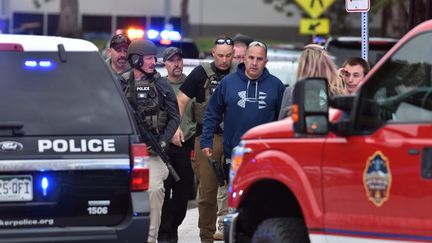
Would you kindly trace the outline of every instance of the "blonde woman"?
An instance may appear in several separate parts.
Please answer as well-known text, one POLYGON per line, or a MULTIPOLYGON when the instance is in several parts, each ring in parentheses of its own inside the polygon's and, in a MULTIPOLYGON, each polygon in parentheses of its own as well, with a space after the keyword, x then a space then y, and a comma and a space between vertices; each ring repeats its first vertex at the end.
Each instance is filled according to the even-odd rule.
MULTIPOLYGON (((340 95, 349 95, 348 91, 343 81, 339 76, 336 67, 329 54, 325 50, 322 46, 315 44, 307 44, 304 48, 302 53, 300 57, 297 71, 296 80, 299 80, 310 77, 316 77, 325 78, 328 80, 329 90, 329 96, 340 95)), ((289 107, 291 106, 292 100, 291 102, 292 86, 285 89, 281 106, 281 108, 279 115, 279 120, 287 117, 290 110, 289 107)))

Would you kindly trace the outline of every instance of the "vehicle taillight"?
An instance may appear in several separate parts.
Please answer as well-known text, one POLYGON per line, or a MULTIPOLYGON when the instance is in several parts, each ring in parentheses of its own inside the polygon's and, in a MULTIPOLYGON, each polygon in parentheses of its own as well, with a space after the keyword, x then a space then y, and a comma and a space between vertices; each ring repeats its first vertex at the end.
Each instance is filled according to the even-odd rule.
POLYGON ((297 104, 293 104, 291 108, 291 116, 294 123, 300 122, 299 121, 299 108, 297 104))
POLYGON ((0 51, 14 51, 23 52, 24 50, 23 46, 21 44, 9 43, 0 43, 0 51))
POLYGON ((149 158, 147 148, 145 144, 132 144, 132 152, 131 169, 132 167, 131 176, 131 187, 132 191, 143 191, 148 189, 149 185, 149 158))
POLYGON ((369 44, 372 45, 393 45, 396 43, 392 43, 388 41, 369 41, 369 44))

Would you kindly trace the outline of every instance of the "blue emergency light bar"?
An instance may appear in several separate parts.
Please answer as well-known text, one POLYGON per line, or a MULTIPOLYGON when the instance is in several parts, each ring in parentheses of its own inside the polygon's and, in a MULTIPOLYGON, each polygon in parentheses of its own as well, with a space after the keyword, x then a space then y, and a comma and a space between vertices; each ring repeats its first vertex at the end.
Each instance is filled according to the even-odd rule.
POLYGON ((55 67, 55 63, 53 61, 47 60, 26 60, 24 63, 25 69, 30 70, 34 70, 36 69, 41 70, 50 70, 54 68, 55 67))
POLYGON ((41 181, 41 186, 44 197, 45 196, 47 195, 47 190, 49 186, 49 182, 47 177, 43 177, 41 181))
POLYGON ((178 31, 168 30, 164 30, 160 32, 156 30, 152 29, 151 29, 147 31, 147 38, 153 40, 158 39, 175 41, 173 40, 179 40, 181 39, 181 35, 178 31))
POLYGON ((159 34, 159 32, 155 30, 151 29, 147 31, 147 38, 150 39, 154 39, 158 38, 159 34))

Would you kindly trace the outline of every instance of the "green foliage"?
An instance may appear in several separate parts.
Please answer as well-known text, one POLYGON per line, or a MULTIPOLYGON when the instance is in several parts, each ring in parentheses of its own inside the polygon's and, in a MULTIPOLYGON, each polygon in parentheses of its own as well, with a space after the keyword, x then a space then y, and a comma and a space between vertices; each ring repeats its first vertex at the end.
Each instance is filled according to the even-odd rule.
POLYGON ((216 36, 205 36, 207 37, 202 37, 194 38, 195 43, 196 41, 197 46, 201 53, 202 52, 209 52, 213 46, 213 43, 216 38, 216 36))

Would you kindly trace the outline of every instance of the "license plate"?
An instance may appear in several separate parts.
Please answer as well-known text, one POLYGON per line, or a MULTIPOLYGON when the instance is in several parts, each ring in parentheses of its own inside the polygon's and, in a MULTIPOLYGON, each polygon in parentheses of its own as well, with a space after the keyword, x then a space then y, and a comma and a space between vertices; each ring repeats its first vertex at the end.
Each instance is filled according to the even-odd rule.
POLYGON ((12 176, 0 176, 0 202, 28 201, 31 201, 33 198, 33 190, 32 175, 14 175, 12 176))

